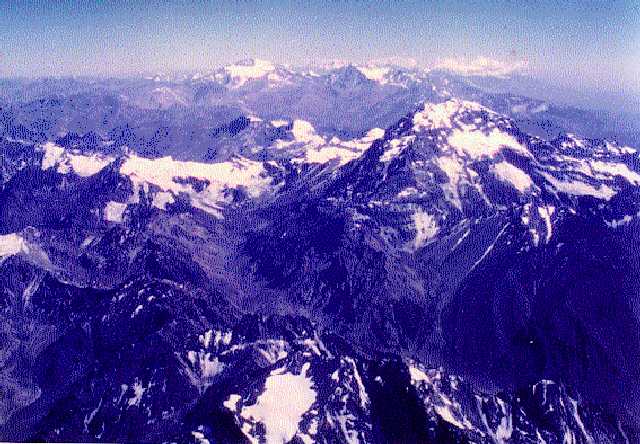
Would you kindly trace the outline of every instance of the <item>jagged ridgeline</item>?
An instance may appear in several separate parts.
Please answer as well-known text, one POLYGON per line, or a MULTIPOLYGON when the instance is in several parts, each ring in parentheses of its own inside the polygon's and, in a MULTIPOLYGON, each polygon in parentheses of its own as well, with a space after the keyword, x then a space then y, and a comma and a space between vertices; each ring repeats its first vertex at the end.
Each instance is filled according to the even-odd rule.
POLYGON ((476 86, 474 79, 445 72, 385 66, 290 68, 251 60, 196 75, 115 80, 88 79, 3 81, 0 87, 0 435, 2 441, 357 443, 632 443, 638 441, 640 342, 638 321, 640 180, 638 125, 615 116, 581 110, 476 86))

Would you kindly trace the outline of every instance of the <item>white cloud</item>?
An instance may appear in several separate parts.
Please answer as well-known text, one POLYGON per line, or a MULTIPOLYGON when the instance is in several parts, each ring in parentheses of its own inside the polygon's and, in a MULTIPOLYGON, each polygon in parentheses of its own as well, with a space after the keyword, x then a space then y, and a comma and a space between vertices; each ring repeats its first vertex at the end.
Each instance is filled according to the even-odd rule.
POLYGON ((467 76, 492 76, 503 77, 524 70, 528 65, 527 61, 522 60, 512 62, 500 61, 484 57, 479 57, 475 59, 468 59, 448 58, 440 59, 434 66, 435 69, 441 69, 467 76))
POLYGON ((362 61, 347 59, 336 59, 312 61, 309 66, 324 69, 337 69, 352 65, 356 66, 359 68, 371 69, 378 68, 398 67, 411 69, 415 68, 419 68, 419 62, 413 57, 391 56, 372 59, 366 61, 362 61))
POLYGON ((390 57, 386 57, 374 59, 371 60, 365 65, 371 67, 394 66, 408 68, 414 68, 418 67, 418 63, 416 59, 411 57, 392 56, 390 57))

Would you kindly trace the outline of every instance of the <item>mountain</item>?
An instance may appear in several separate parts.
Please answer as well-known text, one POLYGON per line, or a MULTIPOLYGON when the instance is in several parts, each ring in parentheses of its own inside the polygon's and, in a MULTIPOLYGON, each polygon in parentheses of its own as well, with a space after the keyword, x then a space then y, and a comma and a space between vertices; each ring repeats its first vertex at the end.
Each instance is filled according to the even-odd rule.
POLYGON ((370 350, 403 350, 426 361, 446 362, 446 367, 490 385, 523 384, 540 377, 568 381, 604 401, 616 402, 629 395, 633 405, 636 346, 634 287, 636 272, 627 237, 636 224, 638 175, 636 150, 601 141, 588 141, 569 135, 549 142, 521 133, 509 120, 474 103, 454 100, 428 105, 391 128, 358 159, 344 166, 336 175, 294 203, 286 196, 284 207, 266 208, 251 225, 261 226, 262 220, 276 220, 257 233, 251 230, 247 249, 264 285, 256 294, 285 292, 287 301, 302 302, 310 313, 319 313, 316 321, 370 350), (612 373, 618 376, 608 384, 599 376, 612 373), (600 368, 592 381, 585 367, 600 368), (617 313, 615 327, 606 313, 617 313))
POLYGON ((640 338, 638 332, 640 265, 635 251, 640 211, 640 164, 631 131, 617 140, 605 138, 612 120, 593 120, 596 114, 522 96, 487 92, 460 75, 384 65, 294 69, 252 59, 205 73, 176 78, 9 81, 3 83, 0 128, 0 300, 2 307, 0 441, 194 442, 338 442, 613 443, 638 441, 640 338), (591 124, 590 134, 576 131, 591 124))

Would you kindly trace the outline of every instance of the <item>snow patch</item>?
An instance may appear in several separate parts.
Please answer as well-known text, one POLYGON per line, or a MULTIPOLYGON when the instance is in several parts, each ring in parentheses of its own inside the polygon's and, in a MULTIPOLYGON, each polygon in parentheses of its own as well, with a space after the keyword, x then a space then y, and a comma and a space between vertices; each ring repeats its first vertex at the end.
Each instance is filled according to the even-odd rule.
POLYGON ((4 235, 0 235, 0 258, 4 258, 23 253, 29 253, 30 250, 28 245, 24 239, 19 234, 15 233, 4 235))
POLYGON ((423 129, 451 128, 453 125, 453 117, 462 111, 479 111, 483 109, 481 105, 475 102, 465 101, 463 100, 453 99, 440 103, 434 103, 426 102, 422 111, 415 113, 413 117, 413 131, 419 131, 423 129))
POLYGON ((288 125, 289 122, 286 120, 273 120, 269 123, 271 123, 271 125, 277 128, 283 127, 288 125))
POLYGON ((597 172, 615 176, 620 176, 627 180, 630 183, 634 185, 640 185, 640 174, 633 171, 625 164, 621 163, 613 163, 598 161, 592 161, 590 164, 593 170, 597 172))
POLYGON ((84 177, 88 177, 98 173, 112 162, 115 160, 109 157, 105 157, 96 154, 90 155, 79 155, 67 154, 73 172, 78 175, 84 177))
POLYGON ((408 198, 418 193, 418 190, 414 187, 408 187, 398 192, 398 193, 396 197, 400 199, 407 198, 408 198))
POLYGON ((510 407, 499 398, 496 397, 496 402, 500 409, 502 414, 502 418, 495 432, 495 438, 497 442, 501 444, 509 442, 513 433, 513 426, 512 415, 510 409, 510 407))
POLYGON ((354 159, 358 158, 361 154, 348 149, 334 146, 326 146, 318 150, 312 148, 305 152, 305 156, 302 161, 306 163, 316 163, 323 164, 332 161, 337 161, 339 165, 345 164, 354 159))
POLYGON ((187 353, 187 359, 189 364, 185 367, 186 373, 193 386, 198 388, 199 392, 202 393, 212 384, 216 376, 223 372, 226 366, 223 362, 219 361, 218 357, 212 355, 212 353, 202 350, 198 351, 190 350, 187 353))
POLYGON ((42 147, 44 154, 41 166, 42 170, 46 170, 57 166, 57 171, 62 174, 67 174, 72 172, 81 177, 88 177, 96 174, 114 161, 114 158, 97 154, 82 154, 70 152, 52 142, 46 142, 42 147))
POLYGON ((371 141, 384 137, 385 131, 384 129, 380 128, 374 128, 370 130, 369 130, 363 140, 371 141))
MULTIPOLYGON (((241 429, 250 440, 257 442, 255 424, 260 423, 264 425, 265 432, 263 438, 266 443, 282 443, 291 441, 298 431, 298 427, 304 413, 311 408, 316 399, 316 393, 312 388, 313 384, 312 379, 306 375, 311 364, 305 363, 302 368, 301 373, 297 375, 286 371, 286 367, 272 371, 267 378, 264 391, 257 399, 254 405, 241 407, 240 416, 244 423, 241 429)), ((224 404, 227 408, 233 407, 236 411, 239 399, 232 395, 224 404)))
POLYGON ((238 402, 241 400, 241 396, 237 394, 231 394, 227 400, 223 402, 223 406, 235 413, 237 409, 238 402))
POLYGON ((143 309, 143 305, 141 304, 137 306, 131 316, 131 318, 133 318, 139 314, 142 310, 143 309))
POLYGON ((431 378, 422 370, 417 367, 411 365, 407 368, 409 368, 409 372, 412 383, 424 381, 429 382, 431 382, 431 378))
POLYGON ((152 202, 152 206, 162 210, 166 210, 166 205, 171 204, 175 202, 175 200, 173 196, 170 192, 166 192, 162 191, 163 192, 158 192, 154 194, 152 202))
POLYGON ((356 68, 363 74, 363 75, 369 79, 377 82, 383 84, 385 83, 386 77, 390 70, 390 68, 386 67, 364 67, 360 66, 356 68))
POLYGON ((379 128, 374 128, 368 131, 364 137, 357 139, 343 141, 336 137, 327 142, 325 138, 317 134, 311 123, 301 120, 295 120, 293 126, 292 133, 294 137, 294 141, 284 141, 280 140, 276 143, 276 147, 281 148, 289 148, 299 146, 302 150, 301 154, 291 160, 298 163, 317 163, 322 164, 333 161, 337 161, 338 165, 343 165, 354 159, 360 157, 373 141, 384 136, 384 130, 379 128))
POLYGON ((64 154, 64 148, 59 146, 52 142, 46 142, 42 147, 44 151, 44 155, 42 161, 41 167, 43 171, 44 170, 55 167, 58 162, 64 154))
POLYGON ((413 244, 416 250, 422 247, 432 238, 438 233, 439 229, 436 219, 431 215, 422 210, 418 210, 413 213, 412 217, 415 227, 416 235, 413 244))
POLYGON ((438 405, 434 406, 434 410, 439 417, 443 420, 462 430, 473 427, 466 423, 460 422, 454 415, 449 405, 445 404, 446 405, 438 405))
POLYGON ((191 434, 198 444, 210 444, 210 440, 206 439, 205 434, 201 431, 192 431, 191 434))
POLYGON ((624 215, 622 218, 610 220, 605 220, 605 224, 611 228, 617 228, 626 225, 636 218, 640 217, 640 211, 634 215, 624 215))
POLYGON ((146 387, 142 385, 142 381, 136 378, 132 387, 134 392, 132 397, 127 400, 128 406, 139 406, 142 399, 147 390, 152 386, 151 381, 146 387))
POLYGON ((246 82, 266 76, 276 70, 276 68, 271 62, 257 59, 253 59, 245 62, 240 62, 233 65, 228 65, 224 67, 225 71, 231 78, 236 86, 243 86, 246 82))
POLYGON ((602 184, 597 188, 584 182, 576 181, 566 182, 558 180, 553 176, 547 173, 541 173, 550 184, 559 192, 572 195, 587 195, 604 200, 609 200, 617 193, 607 185, 602 184))
POLYGON ((380 161, 384 162, 388 162, 392 160, 401 153, 406 146, 415 140, 415 136, 405 136, 398 139, 393 139, 388 142, 388 148, 380 158, 380 161))
POLYGON ((423 401, 427 410, 433 412, 443 420, 456 427, 463 430, 468 429, 473 429, 473 425, 464 415, 460 404, 452 397, 457 387, 458 381, 452 377, 449 378, 449 383, 451 390, 446 392, 442 390, 443 376, 440 370, 433 369, 423 370, 413 365, 409 365, 408 368, 412 385, 426 395, 423 401))
MULTIPOLYGON (((270 188, 272 180, 266 171, 262 163, 240 158, 231 161, 211 164, 185 161, 178 161, 168 157, 153 159, 140 157, 134 154, 129 156, 120 168, 120 174, 129 177, 133 183, 135 189, 151 184, 156 186, 165 192, 170 192, 173 196, 183 192, 190 196, 192 205, 215 216, 220 216, 221 204, 230 200, 227 190, 241 188, 250 198, 257 198, 270 188), (189 179, 196 179, 207 185, 202 191, 197 191, 192 184, 185 182, 189 179)), ((166 195, 162 195, 155 203, 156 207, 163 208, 166 203, 172 200, 166 195)))
POLYGON ((473 159, 479 159, 485 157, 493 157, 497 154, 504 148, 510 148, 519 153, 527 157, 532 157, 529 151, 523 146, 512 136, 494 127, 488 134, 482 131, 465 128, 455 128, 448 138, 448 142, 452 147, 456 149, 459 155, 465 155, 473 159))
POLYGON ((292 133, 296 142, 313 143, 322 144, 325 142, 324 138, 318 135, 315 130, 313 126, 310 122, 298 119, 296 119, 293 124, 292 133))
POLYGON ((109 201, 106 205, 104 209, 104 219, 110 222, 119 223, 123 223, 123 214, 127 207, 127 203, 122 203, 113 201, 109 201))
POLYGON ((550 205, 545 207, 538 207, 538 212, 541 218, 545 221, 546 229, 547 233, 546 234, 546 240, 547 244, 550 240, 552 235, 552 228, 551 217, 555 211, 555 207, 550 205))
POLYGON ((509 183, 517 190, 522 193, 531 188, 533 183, 529 175, 520 169, 509 163, 504 161, 493 165, 492 164, 491 170, 496 177, 502 181, 509 183))
POLYGON ((441 187, 446 197, 454 206, 460 210, 462 210, 462 205, 459 194, 458 187, 463 175, 464 170, 463 166, 457 158, 450 156, 443 156, 435 159, 436 165, 449 177, 449 182, 441 185, 441 187))

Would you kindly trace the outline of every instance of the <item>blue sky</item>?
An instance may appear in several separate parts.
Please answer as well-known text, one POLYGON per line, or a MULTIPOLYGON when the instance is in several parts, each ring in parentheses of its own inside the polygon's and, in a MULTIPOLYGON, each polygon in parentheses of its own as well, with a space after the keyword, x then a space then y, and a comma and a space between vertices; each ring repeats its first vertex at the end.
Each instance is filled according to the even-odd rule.
POLYGON ((432 2, 404 1, 228 1, 212 2, 196 1, 166 2, 12 1, 0 1, 0 76, 84 75, 91 74, 118 75, 141 72, 205 69, 246 57, 259 57, 282 63, 299 64, 334 59, 345 59, 359 62, 393 56, 411 57, 428 66, 443 58, 469 59, 487 57, 508 62, 527 60, 530 74, 574 86, 582 85, 604 89, 640 92, 640 1, 436 1, 432 2))

